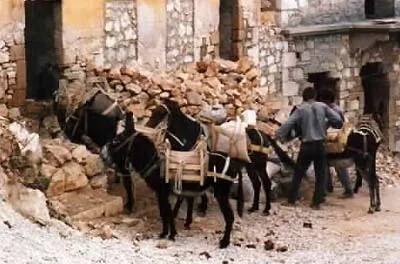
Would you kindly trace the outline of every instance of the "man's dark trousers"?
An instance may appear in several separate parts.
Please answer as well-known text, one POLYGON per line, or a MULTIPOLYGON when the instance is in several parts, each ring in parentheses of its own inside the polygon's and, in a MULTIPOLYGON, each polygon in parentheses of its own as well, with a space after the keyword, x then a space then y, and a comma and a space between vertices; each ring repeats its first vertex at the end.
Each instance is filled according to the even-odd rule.
POLYGON ((292 180, 292 186, 291 191, 289 195, 288 202, 291 203, 295 203, 296 198, 301 184, 302 179, 312 162, 314 163, 315 179, 315 186, 313 200, 313 205, 317 205, 321 203, 325 196, 326 172, 326 151, 323 139, 320 141, 303 142, 301 145, 299 155, 297 161, 297 169, 294 176, 292 180))

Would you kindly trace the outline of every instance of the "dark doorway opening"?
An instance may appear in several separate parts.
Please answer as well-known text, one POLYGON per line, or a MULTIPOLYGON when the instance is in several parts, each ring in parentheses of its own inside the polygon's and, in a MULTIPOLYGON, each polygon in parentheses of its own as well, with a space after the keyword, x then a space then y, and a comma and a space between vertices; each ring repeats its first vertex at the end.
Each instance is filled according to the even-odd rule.
POLYGON ((395 13, 395 0, 365 0, 364 5, 365 11, 365 15, 367 19, 376 19, 394 17, 395 13))
POLYGON ((239 59, 242 46, 240 43, 244 37, 244 31, 242 32, 240 28, 241 22, 239 18, 239 9, 238 0, 221 0, 219 12, 220 16, 219 27, 220 40, 219 53, 221 58, 235 61, 239 59))
POLYGON ((360 75, 362 82, 363 89, 364 93, 364 114, 368 114, 377 113, 381 116, 383 129, 385 133, 389 127, 389 111, 390 89, 390 81, 388 73, 386 68, 383 63, 379 62, 373 63, 368 63, 361 68, 360 75))
POLYGON ((54 91, 58 89, 59 74, 58 65, 60 65, 62 57, 62 19, 61 0, 37 1, 29 0, 25 2, 25 44, 27 83, 27 98, 38 100, 44 100, 51 99, 54 91))
POLYGON ((337 84, 339 80, 339 78, 335 78, 331 77, 331 72, 327 71, 326 72, 310 73, 307 80, 308 82, 313 83, 313 85, 317 93, 317 100, 320 100, 320 95, 322 90, 329 90, 333 92, 335 96, 336 99, 337 97, 337 84))

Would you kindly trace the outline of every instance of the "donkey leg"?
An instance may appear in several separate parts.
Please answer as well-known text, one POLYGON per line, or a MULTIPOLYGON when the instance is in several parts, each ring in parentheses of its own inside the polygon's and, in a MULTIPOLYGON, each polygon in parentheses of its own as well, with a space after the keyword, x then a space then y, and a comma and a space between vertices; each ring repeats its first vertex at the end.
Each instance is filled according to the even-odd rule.
POLYGON ((252 206, 248 209, 248 212, 251 213, 259 210, 259 202, 261 182, 260 181, 259 176, 256 170, 252 164, 247 164, 246 167, 247 172, 250 179, 253 187, 253 191, 254 195, 253 198, 253 202, 252 206))
POLYGON ((165 197, 166 197, 165 201, 166 211, 166 215, 169 227, 169 234, 168 239, 174 241, 177 234, 176 228, 175 225, 175 219, 174 219, 172 210, 171 206, 169 202, 169 192, 170 191, 166 190, 167 195, 166 193, 165 197))
POLYGON ((123 178, 123 185, 126 191, 127 197, 127 202, 124 207, 125 211, 129 213, 134 212, 134 208, 135 204, 133 191, 132 190, 133 184, 132 180, 131 175, 127 174, 129 175, 124 175, 120 176, 123 178))
POLYGON ((194 199, 193 197, 189 197, 186 199, 187 205, 187 213, 186 220, 184 226, 186 229, 190 229, 190 225, 192 224, 193 220, 193 211, 194 199))
POLYGON ((260 179, 261 179, 265 195, 266 200, 265 203, 265 208, 263 212, 264 215, 266 216, 270 214, 269 212, 271 208, 271 181, 265 169, 267 164, 263 163, 259 166, 257 166, 257 172, 259 173, 260 179))
POLYGON ((199 205, 198 206, 198 210, 197 208, 198 214, 198 216, 203 217, 205 217, 208 206, 208 199, 206 194, 204 193, 201 197, 201 201, 199 205))
POLYGON ((228 192, 226 193, 216 193, 216 198, 218 202, 220 209, 223 214, 226 226, 225 227, 223 238, 220 240, 219 245, 220 248, 226 248, 230 243, 230 238, 232 230, 234 220, 234 216, 233 211, 230 205, 228 197, 229 197, 229 193, 228 192))
POLYGON ((162 231, 159 235, 159 238, 164 238, 168 235, 169 231, 168 221, 166 213, 166 208, 165 201, 169 198, 163 192, 159 191, 158 193, 157 191, 157 197, 159 209, 160 217, 162 221, 162 231))
POLYGON ((358 193, 359 188, 362 186, 362 177, 360 173, 358 171, 357 174, 355 186, 353 191, 355 192, 353 193, 358 193))
POLYGON ((179 210, 184 198, 182 196, 178 196, 173 211, 173 217, 176 218, 178 214, 179 210))
POLYGON ((375 211, 377 212, 381 211, 381 205, 380 188, 380 184, 378 178, 376 178, 375 189, 376 198, 376 202, 375 211))

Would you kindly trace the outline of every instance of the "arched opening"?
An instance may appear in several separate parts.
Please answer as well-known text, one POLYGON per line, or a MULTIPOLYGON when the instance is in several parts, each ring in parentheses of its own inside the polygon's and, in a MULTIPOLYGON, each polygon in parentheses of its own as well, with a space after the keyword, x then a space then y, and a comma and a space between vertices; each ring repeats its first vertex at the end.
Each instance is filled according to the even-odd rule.
POLYGON ((379 62, 373 63, 368 63, 361 68, 360 75, 363 89, 364 93, 364 114, 378 113, 381 116, 383 125, 384 132, 386 132, 389 127, 389 111, 390 89, 390 81, 388 73, 383 63, 379 62))
POLYGON ((245 37, 245 34, 243 26, 243 21, 240 20, 238 0, 221 0, 219 12, 220 16, 219 27, 220 41, 219 52, 221 58, 234 61, 238 60, 241 55, 243 51, 243 47, 242 43, 245 37))
POLYGON ((58 70, 62 57, 62 17, 61 0, 52 0, 48 1, 25 1, 25 46, 26 62, 27 98, 39 100, 52 99, 52 92, 58 89, 58 83, 59 75, 58 70))

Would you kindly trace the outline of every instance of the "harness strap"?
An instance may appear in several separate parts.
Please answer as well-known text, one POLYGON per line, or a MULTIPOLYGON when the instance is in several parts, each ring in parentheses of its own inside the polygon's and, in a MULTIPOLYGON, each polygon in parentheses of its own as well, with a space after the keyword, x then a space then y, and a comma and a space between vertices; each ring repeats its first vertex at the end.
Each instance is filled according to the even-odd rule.
POLYGON ((108 114, 118 106, 118 102, 116 101, 115 100, 113 104, 112 104, 106 109, 102 112, 102 116, 103 114, 104 116, 108 114))
POLYGON ((265 147, 261 145, 257 145, 251 144, 250 146, 250 150, 256 152, 262 153, 263 154, 270 155, 272 153, 273 149, 272 147, 265 147))
POLYGON ((72 135, 70 136, 74 137, 76 133, 77 129, 82 118, 84 113, 83 114, 84 109, 84 108, 80 111, 79 116, 78 118, 73 115, 72 114, 70 118, 68 118, 68 120, 73 117, 77 120, 72 131, 72 135))
POLYGON ((211 177, 218 178, 229 181, 234 182, 238 179, 236 178, 232 178, 229 176, 227 176, 221 173, 218 173, 210 171, 208 172, 207 173, 207 177, 211 177))

